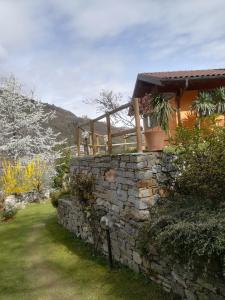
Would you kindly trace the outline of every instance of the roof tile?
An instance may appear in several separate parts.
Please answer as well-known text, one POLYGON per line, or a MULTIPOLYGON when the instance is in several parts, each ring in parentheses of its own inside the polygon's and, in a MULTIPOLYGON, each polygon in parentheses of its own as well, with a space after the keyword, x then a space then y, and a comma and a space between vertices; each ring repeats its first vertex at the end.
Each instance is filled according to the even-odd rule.
POLYGON ((224 75, 225 77, 225 69, 210 69, 206 70, 196 70, 178 71, 158 72, 141 73, 141 74, 146 76, 153 77, 161 79, 183 79, 193 77, 191 78, 202 77, 215 76, 220 76, 224 75))

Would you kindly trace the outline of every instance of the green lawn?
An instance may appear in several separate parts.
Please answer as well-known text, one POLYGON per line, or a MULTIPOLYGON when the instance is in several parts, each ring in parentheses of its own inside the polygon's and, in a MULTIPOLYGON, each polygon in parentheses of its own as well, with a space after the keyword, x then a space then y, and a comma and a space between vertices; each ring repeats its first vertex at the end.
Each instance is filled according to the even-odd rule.
POLYGON ((49 203, 32 205, 19 212, 15 219, 6 223, 0 223, 0 299, 5 300, 9 300, 13 299, 18 300, 62 300, 66 299, 81 300, 102 300, 127 299, 131 300, 154 299, 171 299, 168 295, 163 292, 154 284, 148 282, 142 277, 125 268, 118 269, 112 272, 110 272, 104 259, 93 257, 89 248, 82 241, 75 239, 65 230, 57 224, 55 211, 49 203))

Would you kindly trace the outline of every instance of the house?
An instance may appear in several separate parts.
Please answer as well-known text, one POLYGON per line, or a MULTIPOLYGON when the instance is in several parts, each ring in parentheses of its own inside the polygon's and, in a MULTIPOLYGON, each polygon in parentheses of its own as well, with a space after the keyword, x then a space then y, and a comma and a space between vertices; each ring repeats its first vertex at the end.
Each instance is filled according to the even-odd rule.
MULTIPOLYGON (((155 120, 150 116, 149 105, 152 95, 156 94, 160 94, 169 101, 175 110, 169 121, 169 134, 172 135, 175 133, 175 129, 178 125, 189 126, 193 126, 197 118, 191 113, 191 105, 200 91, 208 91, 225 85, 225 69, 211 69, 209 70, 199 70, 183 71, 165 72, 143 73, 138 74, 133 94, 133 98, 139 98, 139 102, 140 112, 143 116, 144 122, 144 131, 147 148, 152 151, 162 149, 168 142, 168 134, 159 127, 156 124, 155 120)), ((129 114, 133 114, 131 110, 129 114)))

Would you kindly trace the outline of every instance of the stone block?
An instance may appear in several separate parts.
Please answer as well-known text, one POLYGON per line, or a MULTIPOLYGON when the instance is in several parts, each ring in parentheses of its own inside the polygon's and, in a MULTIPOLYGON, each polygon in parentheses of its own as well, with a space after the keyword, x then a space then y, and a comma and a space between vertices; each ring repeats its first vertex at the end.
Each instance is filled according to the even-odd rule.
POLYGON ((157 183, 156 179, 153 178, 149 179, 141 180, 137 181, 136 186, 139 188, 144 188, 153 187, 157 186, 157 183))
POLYGON ((138 264, 139 266, 142 262, 142 259, 139 253, 135 251, 133 251, 133 258, 134 262, 138 264))
POLYGON ((161 165, 154 165, 152 168, 152 172, 156 174, 157 173, 161 173, 162 172, 162 168, 161 165))
POLYGON ((164 183, 168 181, 168 176, 164 173, 157 173, 156 175, 157 179, 160 183, 164 183))
POLYGON ((120 207, 116 205, 112 205, 111 208, 111 209, 113 212, 118 214, 120 211, 120 207))
POLYGON ((135 173, 137 181, 138 180, 140 180, 151 179, 153 175, 153 172, 151 170, 147 170, 143 171, 139 170, 141 171, 136 171, 135 173))
POLYGON ((144 188, 141 188, 140 190, 139 188, 139 192, 138 197, 140 198, 147 197, 151 197, 153 195, 152 190, 151 188, 146 188, 148 189, 144 188))
POLYGON ((125 171, 124 173, 124 177, 129 178, 135 178, 135 174, 134 171, 125 171))
POLYGON ((126 162, 125 163, 124 161, 120 162, 120 166, 119 164, 120 168, 125 168, 126 166, 126 162))
POLYGON ((147 198, 143 198, 137 199, 134 203, 134 204, 136 208, 141 210, 145 210, 152 206, 152 197, 145 197, 147 198))
POLYGON ((118 185, 120 182, 120 184, 124 184, 128 185, 133 186, 137 183, 132 180, 128 178, 122 177, 117 177, 116 181, 118 185))
POLYGON ((134 197, 138 197, 139 195, 139 190, 136 188, 131 188, 129 189, 128 190, 128 198, 130 196, 134 197))

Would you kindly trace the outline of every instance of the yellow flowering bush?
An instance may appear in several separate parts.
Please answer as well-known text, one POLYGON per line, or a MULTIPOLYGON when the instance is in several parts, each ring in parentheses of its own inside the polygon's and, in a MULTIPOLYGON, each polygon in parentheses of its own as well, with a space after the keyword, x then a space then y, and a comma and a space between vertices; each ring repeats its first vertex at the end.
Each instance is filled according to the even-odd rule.
POLYGON ((13 163, 5 160, 2 165, 3 171, 1 177, 1 183, 5 194, 22 193, 28 192, 36 190, 37 191, 41 191, 43 184, 44 175, 47 168, 46 163, 41 161, 39 157, 36 157, 25 165, 24 165, 18 160, 13 163))

